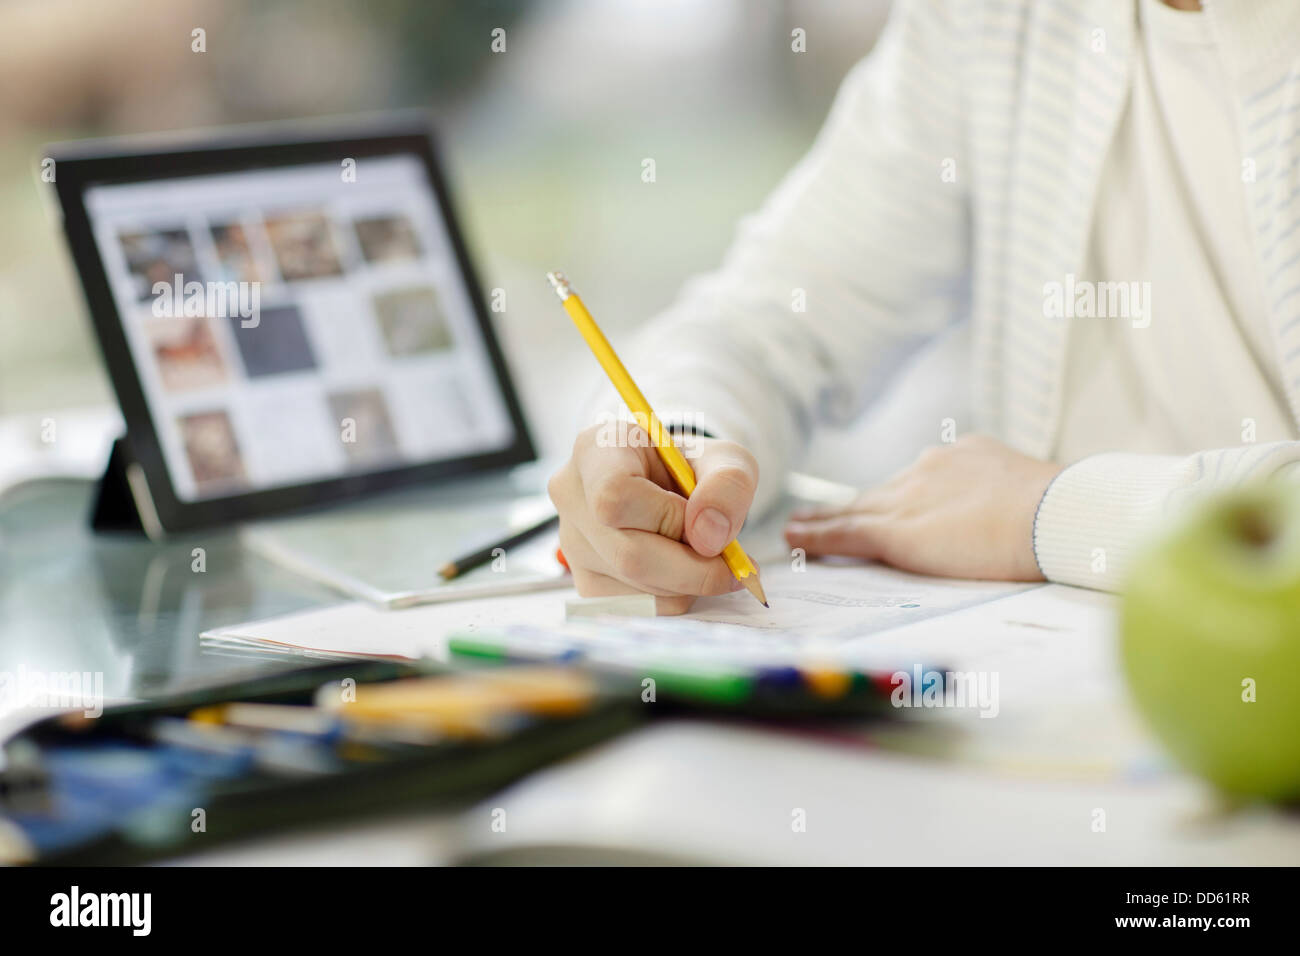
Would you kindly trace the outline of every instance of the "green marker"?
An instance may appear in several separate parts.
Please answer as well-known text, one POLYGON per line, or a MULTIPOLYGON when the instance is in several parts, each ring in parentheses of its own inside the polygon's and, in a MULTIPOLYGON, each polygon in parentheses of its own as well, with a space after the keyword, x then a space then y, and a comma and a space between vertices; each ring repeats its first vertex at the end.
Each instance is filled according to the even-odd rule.
POLYGON ((523 661, 532 663, 545 662, 562 663, 579 660, 583 655, 579 649, 565 646, 552 653, 541 652, 535 642, 526 643, 501 635, 476 634, 454 635, 449 638, 448 649, 451 655, 499 661, 523 661))
POLYGON ((558 642, 548 633, 509 635, 476 633, 450 636, 448 643, 449 652, 456 656, 503 662, 510 661, 586 664, 596 671, 616 672, 620 677, 635 676, 652 679, 658 692, 693 701, 718 704, 736 704, 749 699, 753 694, 756 682, 754 675, 732 669, 697 669, 648 664, 644 669, 589 660, 580 648, 558 642))
POLYGON ((654 668, 646 676, 654 680, 657 688, 668 694, 706 703, 727 704, 737 704, 748 700, 753 694, 755 683, 753 676, 733 671, 697 671, 667 670, 654 668))

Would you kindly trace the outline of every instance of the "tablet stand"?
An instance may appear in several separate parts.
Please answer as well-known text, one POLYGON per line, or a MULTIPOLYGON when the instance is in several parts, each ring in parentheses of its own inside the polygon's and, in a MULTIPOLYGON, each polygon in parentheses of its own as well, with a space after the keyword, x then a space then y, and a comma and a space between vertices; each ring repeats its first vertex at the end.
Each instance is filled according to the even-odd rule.
POLYGON ((125 436, 114 439, 105 472, 99 482, 91 519, 91 527, 98 531, 123 531, 144 534, 145 528, 126 475, 129 458, 125 436))

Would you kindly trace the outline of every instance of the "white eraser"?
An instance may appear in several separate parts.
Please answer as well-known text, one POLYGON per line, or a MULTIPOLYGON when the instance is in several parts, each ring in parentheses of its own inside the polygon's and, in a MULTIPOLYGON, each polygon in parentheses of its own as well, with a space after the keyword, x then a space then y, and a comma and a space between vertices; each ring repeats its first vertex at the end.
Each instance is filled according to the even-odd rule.
POLYGON ((655 600, 654 596, 649 594, 630 594, 599 597, 571 599, 565 602, 565 613, 566 619, 608 616, 639 617, 654 617, 656 613, 655 600))

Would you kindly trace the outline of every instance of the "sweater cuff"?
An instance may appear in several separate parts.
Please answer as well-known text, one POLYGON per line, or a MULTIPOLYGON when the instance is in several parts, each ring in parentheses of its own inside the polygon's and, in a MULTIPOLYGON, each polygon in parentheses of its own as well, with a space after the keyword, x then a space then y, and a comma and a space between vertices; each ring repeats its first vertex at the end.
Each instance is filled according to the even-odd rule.
POLYGON ((1040 503, 1034 522, 1033 541, 1035 556, 1044 577, 1049 581, 1107 591, 1119 591, 1131 566, 1135 552, 1146 539, 1150 528, 1161 518, 1168 493, 1178 484, 1178 457, 1107 453, 1086 458, 1064 469, 1049 486, 1040 503))

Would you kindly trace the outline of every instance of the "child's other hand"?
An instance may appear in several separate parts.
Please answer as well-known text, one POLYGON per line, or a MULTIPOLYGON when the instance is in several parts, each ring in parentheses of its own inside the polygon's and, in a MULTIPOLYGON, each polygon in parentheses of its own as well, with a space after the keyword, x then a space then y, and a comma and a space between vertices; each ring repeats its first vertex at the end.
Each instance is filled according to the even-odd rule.
POLYGON ((977 435, 962 438, 954 444, 927 448, 909 467, 883 485, 863 493, 852 505, 837 509, 795 512, 785 530, 787 543, 812 555, 852 556, 880 562, 908 571, 940 576, 1019 581, 1043 580, 1033 550, 1033 522, 1041 498, 1063 466, 1026 457, 992 438, 977 435))

